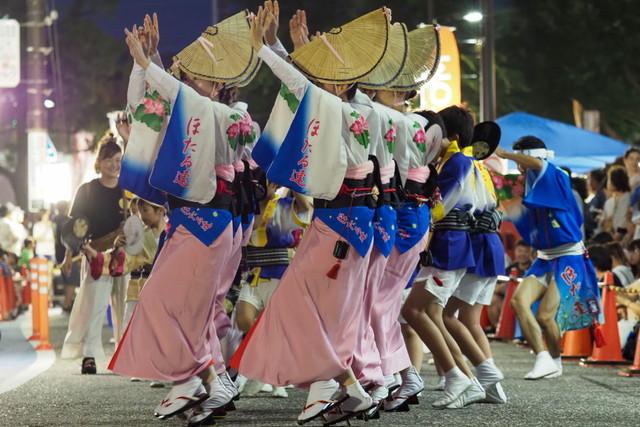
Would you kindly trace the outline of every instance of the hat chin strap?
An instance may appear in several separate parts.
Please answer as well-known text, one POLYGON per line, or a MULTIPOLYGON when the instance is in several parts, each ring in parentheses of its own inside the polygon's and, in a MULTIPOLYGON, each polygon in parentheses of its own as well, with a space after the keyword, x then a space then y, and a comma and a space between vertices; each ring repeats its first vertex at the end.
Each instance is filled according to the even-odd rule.
POLYGON ((553 150, 548 150, 544 148, 535 148, 537 149, 516 150, 521 152, 522 154, 541 159, 548 160, 554 159, 555 155, 553 150))

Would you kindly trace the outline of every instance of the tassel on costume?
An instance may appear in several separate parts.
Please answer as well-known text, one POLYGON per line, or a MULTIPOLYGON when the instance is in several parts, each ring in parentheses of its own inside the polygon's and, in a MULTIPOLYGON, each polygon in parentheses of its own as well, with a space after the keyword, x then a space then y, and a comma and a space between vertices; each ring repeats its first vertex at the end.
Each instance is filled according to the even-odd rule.
POLYGON ((606 340, 604 336, 604 333, 602 325, 597 322, 594 321, 593 327, 594 329, 594 339, 596 347, 599 348, 604 347, 606 344, 606 340))
POLYGON ((334 280, 337 279, 338 273, 340 269, 341 265, 341 261, 339 260, 338 260, 327 273, 327 277, 328 277, 334 280))

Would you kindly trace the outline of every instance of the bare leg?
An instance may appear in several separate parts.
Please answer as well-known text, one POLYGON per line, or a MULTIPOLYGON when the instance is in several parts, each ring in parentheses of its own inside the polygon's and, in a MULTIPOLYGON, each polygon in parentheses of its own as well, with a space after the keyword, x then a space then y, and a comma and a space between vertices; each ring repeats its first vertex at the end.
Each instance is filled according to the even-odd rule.
POLYGON ((424 356, 423 343, 417 333, 407 324, 402 324, 401 327, 404 339, 409 355, 412 364, 419 373, 421 371, 424 356))
POLYGON ((460 348, 445 326, 443 315, 443 307, 434 302, 427 307, 427 314, 436 325, 444 338, 448 348, 457 365, 467 377, 472 378, 474 376, 464 357, 460 348))
POLYGON ((437 305, 436 298, 431 294, 421 287, 414 286, 409 296, 402 309, 402 315, 424 343, 429 347, 437 364, 439 365, 443 372, 448 372, 457 365, 450 351, 446 341, 440 330, 431 318, 426 312, 426 308, 432 305, 437 305))
POLYGON ((475 366, 479 365, 487 358, 468 329, 455 315, 457 311, 466 308, 472 308, 468 304, 457 298, 451 297, 444 310, 444 323, 448 331, 454 339, 462 352, 471 362, 475 366))
POLYGON ((76 286, 72 284, 65 284, 64 287, 64 293, 63 308, 69 310, 71 309, 74 299, 76 286))
POLYGON ((465 304, 460 309, 458 319, 464 324, 483 353, 486 358, 492 358, 492 354, 489 342, 485 334, 480 325, 480 318, 483 305, 477 304, 471 306, 465 304))
POLYGON ((560 337, 561 339, 559 328, 555 320, 560 301, 559 294, 555 280, 552 280, 547 291, 542 298, 539 308, 537 319, 540 326, 549 351, 552 357, 556 358, 561 356, 560 337))
POLYGON ((506 285, 503 283, 498 283, 492 297, 491 305, 488 308, 488 314, 490 322, 493 327, 497 328, 504 301, 504 294, 506 291, 506 285))
POLYGON ((235 308, 236 312, 236 321, 238 328, 244 332, 244 333, 248 333, 251 328, 255 322, 258 315, 258 311, 256 307, 244 301, 238 301, 235 308))
POLYGON ((533 276, 529 276, 523 280, 517 288, 511 301, 512 306, 515 311, 520 322, 522 331, 527 341, 531 346, 536 355, 545 350, 540 329, 531 309, 531 305, 536 301, 543 297, 547 289, 533 276))

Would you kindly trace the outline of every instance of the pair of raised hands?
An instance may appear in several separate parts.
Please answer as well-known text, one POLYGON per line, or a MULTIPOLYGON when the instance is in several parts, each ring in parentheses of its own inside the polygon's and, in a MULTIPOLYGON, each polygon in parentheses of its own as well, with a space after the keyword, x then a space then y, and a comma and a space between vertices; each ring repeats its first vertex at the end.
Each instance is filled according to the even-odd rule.
MULTIPOLYGON (((277 40, 277 34, 279 26, 279 18, 280 10, 278 1, 266 0, 263 5, 259 7, 257 13, 249 15, 249 21, 251 29, 252 46, 258 51, 263 45, 263 39, 271 45, 275 44, 277 40)), ((298 9, 289 21, 289 30, 291 39, 295 50, 309 42, 309 32, 307 24, 306 12, 298 9)))
POLYGON ((129 48, 130 53, 135 62, 146 68, 150 62, 149 57, 157 53, 160 36, 159 35, 159 26, 157 14, 153 12, 153 15, 145 14, 142 26, 134 25, 131 30, 125 28, 124 31, 126 38, 126 42, 129 48))

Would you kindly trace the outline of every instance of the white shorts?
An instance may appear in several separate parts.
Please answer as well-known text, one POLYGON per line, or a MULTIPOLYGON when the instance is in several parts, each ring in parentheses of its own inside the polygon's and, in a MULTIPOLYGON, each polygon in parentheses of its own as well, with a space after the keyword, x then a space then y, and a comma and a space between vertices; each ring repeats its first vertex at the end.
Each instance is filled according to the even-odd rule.
POLYGON ((492 298, 497 281, 497 277, 481 277, 472 273, 466 273, 462 279, 458 287, 453 294, 453 296, 460 300, 465 302, 470 305, 478 304, 487 306, 491 304, 492 298))
POLYGON ((437 298, 438 304, 444 307, 457 288, 461 280, 466 273, 467 269, 466 268, 462 268, 454 270, 441 270, 431 266, 422 268, 416 280, 422 279, 426 279, 424 286, 427 291, 437 298))
MULTIPOLYGON (((402 295, 402 306, 403 306, 409 295, 412 289, 413 288, 405 288, 402 295)), ((403 317, 401 312, 398 319, 399 323, 407 325, 408 323, 403 317)), ((416 283, 414 280, 414 284, 416 283)))
POLYGON ((239 295, 238 300, 250 304, 256 308, 259 312, 264 310, 272 295, 279 285, 280 279, 261 279, 259 283, 255 286, 251 286, 248 282, 243 281, 239 295))

